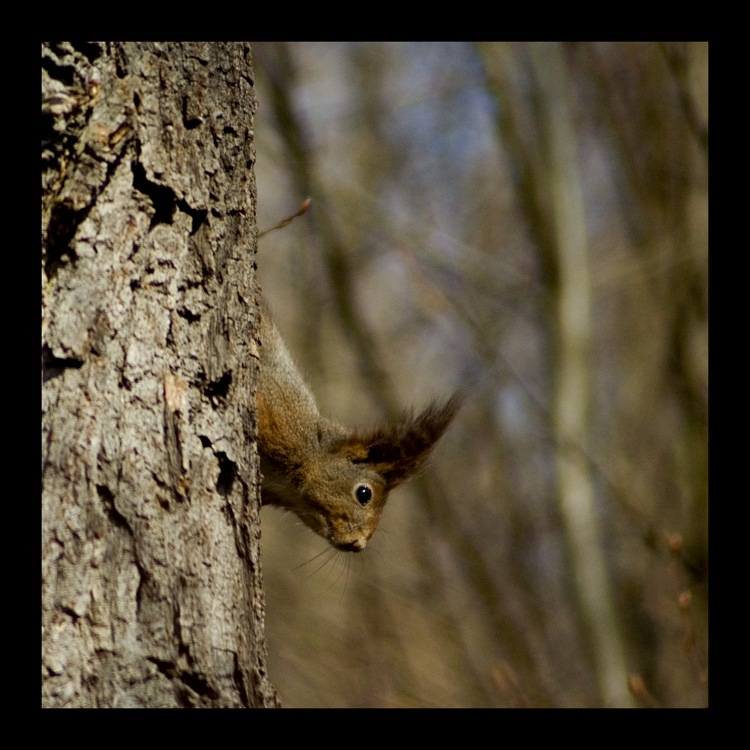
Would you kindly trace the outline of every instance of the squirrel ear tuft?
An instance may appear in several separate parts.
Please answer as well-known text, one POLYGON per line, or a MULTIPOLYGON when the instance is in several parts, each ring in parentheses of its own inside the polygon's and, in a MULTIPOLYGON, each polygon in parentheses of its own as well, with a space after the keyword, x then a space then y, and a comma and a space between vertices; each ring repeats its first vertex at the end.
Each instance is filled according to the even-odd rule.
POLYGON ((462 401, 461 395, 456 394, 444 403, 434 402, 416 416, 413 411, 404 412, 396 422, 376 428, 367 432, 356 432, 336 448, 345 453, 355 463, 366 463, 385 479, 389 490, 414 475, 424 463, 433 447, 444 433, 458 410, 462 401))

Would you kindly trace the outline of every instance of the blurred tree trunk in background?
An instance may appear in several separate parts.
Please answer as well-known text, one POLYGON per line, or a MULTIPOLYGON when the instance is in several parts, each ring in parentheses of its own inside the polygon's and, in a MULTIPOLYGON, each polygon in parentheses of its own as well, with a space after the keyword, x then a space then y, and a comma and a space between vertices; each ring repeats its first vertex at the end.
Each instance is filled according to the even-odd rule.
POLYGON ((594 490, 589 461, 590 421, 593 387, 591 301, 586 221, 579 164, 578 145, 572 118, 566 62, 558 43, 532 47, 533 66, 537 82, 542 136, 541 151, 542 171, 538 179, 548 184, 550 204, 545 214, 550 217, 554 251, 545 263, 551 270, 549 288, 551 318, 553 389, 551 396, 552 424, 555 438, 560 509, 581 615, 591 646, 595 675, 601 702, 611 706, 628 706, 633 702, 627 686, 628 676, 620 625, 616 615, 603 541, 595 509, 594 490))
POLYGON ((278 701, 267 677, 259 544, 259 495, 254 398, 257 307, 254 270, 255 206, 253 117, 256 103, 250 49, 248 44, 49 43, 42 46, 42 337, 43 357, 42 458, 42 701, 44 706, 273 706, 278 701))
POLYGON ((524 176, 523 202, 530 231, 535 237, 545 275, 546 308, 549 318, 551 388, 549 425, 554 437, 560 515, 575 593, 575 608, 579 611, 595 682, 602 705, 631 706, 624 646, 612 591, 603 540, 595 508, 595 496, 589 451, 593 389, 591 297, 586 222, 579 151, 572 112, 567 63, 560 44, 531 45, 528 63, 527 96, 513 82, 522 63, 510 46, 481 45, 488 79, 505 111, 497 132, 507 135, 524 176))

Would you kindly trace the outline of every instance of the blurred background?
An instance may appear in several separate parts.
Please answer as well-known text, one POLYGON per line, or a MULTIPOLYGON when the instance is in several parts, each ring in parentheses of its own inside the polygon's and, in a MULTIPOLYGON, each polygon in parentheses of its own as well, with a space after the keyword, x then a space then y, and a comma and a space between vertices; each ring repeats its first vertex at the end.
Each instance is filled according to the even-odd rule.
POLYGON ((271 507, 262 513, 270 677, 286 707, 706 706, 708 702, 707 524, 708 46, 703 43, 258 43, 253 46, 259 107, 256 122, 259 229, 268 229, 312 198, 308 213, 260 240, 257 273, 279 327, 312 386, 322 413, 348 424, 368 425, 462 388, 468 399, 422 476, 394 492, 368 549, 359 555, 336 552, 293 517, 271 507))

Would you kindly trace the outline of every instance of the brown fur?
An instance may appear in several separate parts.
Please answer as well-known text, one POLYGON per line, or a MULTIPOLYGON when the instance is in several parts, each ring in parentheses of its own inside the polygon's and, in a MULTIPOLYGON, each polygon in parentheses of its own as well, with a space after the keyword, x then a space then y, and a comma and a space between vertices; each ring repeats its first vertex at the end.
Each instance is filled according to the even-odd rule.
POLYGON ((380 426, 368 431, 354 431, 333 448, 347 454, 353 463, 367 463, 384 477, 390 490, 412 476, 422 467, 430 452, 447 428, 460 406, 462 399, 459 394, 455 394, 444 403, 434 402, 416 416, 413 410, 404 412, 396 422, 380 426))
POLYGON ((374 532, 390 491, 418 471, 458 410, 462 398, 455 395, 442 404, 435 402, 417 415, 408 410, 394 423, 366 431, 351 430, 320 415, 311 392, 294 363, 266 307, 261 305, 261 375, 257 401, 259 425, 258 443, 263 477, 262 491, 264 504, 278 505, 294 511, 301 520, 340 550, 361 551, 374 532))

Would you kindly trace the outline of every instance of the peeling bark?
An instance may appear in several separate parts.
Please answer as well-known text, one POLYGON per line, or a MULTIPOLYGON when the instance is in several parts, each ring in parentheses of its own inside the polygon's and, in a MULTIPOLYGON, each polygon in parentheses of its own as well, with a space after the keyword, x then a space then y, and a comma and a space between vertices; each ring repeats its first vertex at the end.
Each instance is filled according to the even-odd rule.
POLYGON ((257 302, 255 275, 254 90, 250 48, 247 44, 51 43, 42 46, 42 352, 43 364, 42 452, 43 508, 42 553, 43 706, 274 706, 277 697, 267 678, 263 594, 259 554, 259 494, 255 407, 257 302))

